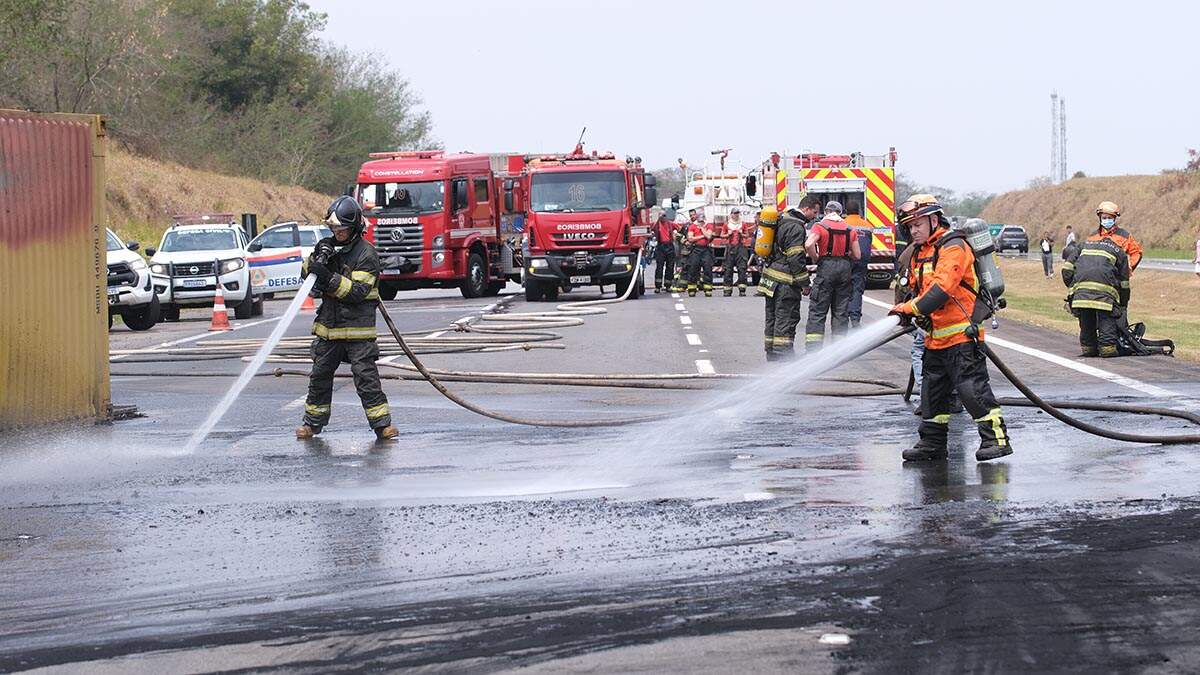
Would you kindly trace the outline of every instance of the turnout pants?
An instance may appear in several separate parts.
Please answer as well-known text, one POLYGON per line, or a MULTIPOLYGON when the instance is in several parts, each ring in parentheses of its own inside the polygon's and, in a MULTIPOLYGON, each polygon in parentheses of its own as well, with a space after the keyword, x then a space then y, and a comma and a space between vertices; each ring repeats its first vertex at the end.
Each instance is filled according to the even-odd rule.
POLYGON ((991 389, 985 357, 981 348, 974 341, 943 349, 925 348, 921 376, 921 410, 923 420, 919 429, 922 445, 945 450, 947 444, 949 420, 953 404, 953 393, 957 393, 962 404, 975 420, 982 442, 1006 447, 1009 443, 1005 424, 998 404, 991 389))
POLYGON ((673 245, 669 243, 660 243, 655 249, 654 257, 656 264, 654 283, 655 289, 670 288, 672 285, 675 273, 675 254, 673 245))
POLYGON ((688 284, 687 288, 690 295, 694 295, 698 287, 702 287, 706 294, 711 294, 713 287, 713 276, 712 271, 714 259, 711 247, 698 245, 693 247, 688 259, 688 273, 687 278, 688 284))
POLYGON ((737 273, 737 288, 744 293, 747 286, 747 268, 750 256, 748 247, 744 245, 728 246, 725 253, 723 282, 725 295, 732 295, 735 269, 737 273))
POLYGON ((801 291, 790 286, 775 283, 772 294, 765 297, 764 348, 769 361, 794 356, 794 342, 796 330, 799 322, 803 295, 801 291))
POLYGON ((1080 328, 1080 343, 1082 351, 1082 356, 1093 356, 1112 357, 1118 355, 1118 341, 1119 331, 1117 319, 1110 311, 1094 309, 1077 309, 1080 328))
POLYGON ((672 291, 681 292, 685 289, 686 266, 688 262, 690 251, 685 255, 684 248, 679 242, 674 242, 674 274, 672 291))
POLYGON ((346 362, 350 364, 355 386, 369 424, 372 428, 377 429, 391 425, 390 412, 386 396, 383 391, 376 362, 380 353, 375 340, 328 340, 318 337, 313 340, 311 348, 313 363, 303 423, 318 430, 327 425, 330 419, 334 377, 336 371, 341 363, 346 362))
POLYGON ((848 310, 853 288, 852 275, 853 264, 849 258, 840 258, 829 257, 819 259, 811 293, 805 338, 806 348, 813 347, 819 348, 824 338, 826 316, 832 314, 832 335, 843 336, 848 332, 849 319, 848 310))

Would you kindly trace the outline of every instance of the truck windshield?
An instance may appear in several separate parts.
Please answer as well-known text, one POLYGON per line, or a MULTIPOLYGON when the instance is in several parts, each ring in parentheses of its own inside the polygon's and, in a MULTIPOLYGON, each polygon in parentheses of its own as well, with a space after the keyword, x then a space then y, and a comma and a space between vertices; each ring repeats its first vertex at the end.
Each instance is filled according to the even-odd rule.
POLYGON ((624 209, 626 205, 626 186, 624 174, 618 171, 591 171, 535 174, 532 181, 530 198, 533 212, 564 212, 615 211, 624 209))
POLYGON ((167 232, 159 250, 165 252, 202 251, 209 250, 227 250, 239 248, 233 231, 224 229, 185 229, 183 230, 174 230, 167 232))
POLYGON ((117 237, 111 232, 107 232, 107 251, 115 251, 124 249, 125 247, 117 237))
POLYGON ((364 210, 388 211, 399 210, 408 213, 434 213, 444 211, 445 186, 443 181, 426 181, 428 182, 359 184, 360 200, 364 210))

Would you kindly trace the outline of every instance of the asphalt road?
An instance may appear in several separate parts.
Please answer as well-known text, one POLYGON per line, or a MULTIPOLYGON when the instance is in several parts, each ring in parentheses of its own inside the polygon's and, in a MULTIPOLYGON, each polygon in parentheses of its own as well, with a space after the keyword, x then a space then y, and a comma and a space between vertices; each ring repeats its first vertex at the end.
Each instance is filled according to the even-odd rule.
MULTIPOLYGON (((1200 669, 1200 505, 1197 446, 1137 446, 1087 436, 1026 407, 1006 409, 1016 454, 997 462, 976 464, 974 427, 965 413, 954 417, 951 461, 931 466, 903 466, 898 453, 914 441, 917 419, 898 397, 816 397, 760 379, 707 379, 713 391, 455 383, 453 389, 487 407, 525 416, 607 420, 664 411, 669 420, 631 427, 567 430, 512 426, 455 407, 424 382, 387 382, 401 442, 378 446, 366 426, 351 383, 338 380, 332 425, 313 443, 294 441, 306 383, 302 378, 256 378, 202 449, 188 456, 180 448, 237 374, 237 362, 143 363, 164 342, 188 344, 266 336, 284 305, 277 300, 262 321, 238 322, 239 331, 211 337, 201 311, 143 334, 114 329, 112 348, 148 350, 114 362, 113 401, 137 406, 147 417, 101 427, 9 435, 0 444, 0 671, 40 668, 95 672, 300 671, 426 669, 489 672, 519 668, 550 671, 1180 671, 1200 669)), ((762 374, 761 298, 681 298, 652 294, 558 331, 563 349, 427 356, 432 368, 521 372, 762 374)), ((1196 407, 1198 367, 1165 358, 1082 361, 1071 339, 1004 319, 988 339, 1034 388, 1048 397, 1196 407)), ((403 330, 437 332, 458 319, 496 310, 495 302, 432 291, 404 295, 387 305, 403 330)), ((835 376, 905 383, 909 342, 907 336, 839 368, 835 376)), ((1184 431, 1178 421, 1085 414, 1088 420, 1125 429, 1184 431)), ((869 391, 868 385, 822 382, 804 385, 828 393, 869 391)), ((883 318, 887 293, 875 292, 866 321, 883 318)), ((499 311, 531 311, 522 298, 510 298, 499 311)), ((288 335, 305 335, 311 317, 302 317, 288 335)), ((994 376, 998 395, 1016 393, 994 376)))
MULTIPOLYGON (((1165 258, 1143 258, 1137 268, 1186 273, 1195 273, 1195 266, 1190 260, 1165 258)), ((1062 264, 1061 250, 1057 249, 1053 253, 1054 261, 1054 267, 1056 271, 1062 264)), ((1030 260, 1040 262, 1041 258, 1040 250, 1033 249, 1025 257, 1030 260)), ((1001 254, 1007 256, 1020 257, 1016 251, 1009 251, 1001 254)))

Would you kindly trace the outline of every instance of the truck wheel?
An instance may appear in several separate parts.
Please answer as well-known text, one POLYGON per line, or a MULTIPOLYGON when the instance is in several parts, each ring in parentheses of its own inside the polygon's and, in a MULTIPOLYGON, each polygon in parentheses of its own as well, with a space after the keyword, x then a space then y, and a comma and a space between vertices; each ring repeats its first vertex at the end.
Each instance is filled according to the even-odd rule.
POLYGON ((151 302, 146 305, 136 308, 132 308, 122 313, 122 317, 126 325, 133 331, 143 331, 148 330, 156 325, 160 319, 161 311, 160 305, 157 297, 154 297, 151 302))
POLYGON ((524 290, 526 302, 536 302, 542 300, 543 296, 543 288, 541 283, 537 280, 532 278, 527 277, 524 281, 524 290))
POLYGON ((108 314, 108 329, 111 330, 113 323, 113 313, 110 311, 108 314))
POLYGON ((488 284, 483 294, 485 297, 493 297, 498 295, 505 287, 506 283, 503 279, 498 281, 493 281, 488 284))
POLYGON ((397 295, 398 289, 394 286, 385 283, 380 285, 379 290, 380 298, 385 301, 391 301, 395 299, 397 295))
POLYGON ((627 299, 635 299, 638 297, 637 288, 637 274, 635 273, 628 277, 617 281, 615 287, 617 297, 623 297, 630 288, 631 284, 635 287, 631 290, 627 299))
POLYGON ((560 288, 557 284, 552 283, 544 285, 542 291, 544 299, 548 301, 554 301, 558 300, 560 288))
POLYGON ((255 301, 253 303, 251 312, 252 316, 261 316, 264 314, 265 304, 265 298, 261 295, 255 297, 255 301))
POLYGON ((484 293, 486 289, 485 268, 483 258, 477 253, 473 253, 468 257, 467 272, 466 276, 463 280, 460 289, 464 298, 471 299, 481 297, 484 293))
POLYGON ((253 311, 253 296, 247 296, 242 302, 235 306, 235 318, 241 320, 251 318, 253 311))
POLYGON ((161 306, 161 318, 165 321, 172 322, 176 322, 180 320, 180 309, 178 305, 167 304, 161 306))

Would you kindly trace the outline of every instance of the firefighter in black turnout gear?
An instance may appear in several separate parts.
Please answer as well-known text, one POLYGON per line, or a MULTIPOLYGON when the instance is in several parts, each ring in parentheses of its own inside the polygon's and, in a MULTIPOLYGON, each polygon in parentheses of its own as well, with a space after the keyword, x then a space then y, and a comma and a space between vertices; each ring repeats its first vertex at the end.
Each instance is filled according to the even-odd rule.
MULTIPOLYGON (((804 197, 797 207, 786 211, 779 216, 770 253, 766 257, 760 276, 760 283, 757 290, 766 300, 764 335, 764 345, 767 361, 774 361, 794 356, 795 331, 801 318, 801 308, 804 296, 808 295, 810 286, 807 268, 808 260, 804 246, 807 236, 806 227, 818 214, 821 202, 814 196, 804 197)), ((759 227, 767 225, 764 221, 759 227)))
POLYGON ((843 207, 839 202, 831 200, 824 206, 825 218, 810 228, 805 245, 808 256, 818 262, 812 286, 805 337, 806 351, 819 348, 823 341, 827 314, 831 316, 831 332, 833 336, 846 336, 849 324, 849 306, 853 290, 853 278, 854 264, 860 257, 857 232, 851 229, 842 218, 843 207))
POLYGON ((1062 267, 1062 280, 1070 290, 1068 301, 1072 314, 1079 318, 1081 355, 1085 357, 1117 357, 1120 333, 1119 322, 1123 321, 1130 295, 1130 269, 1129 258, 1119 244, 1108 238, 1086 240, 1077 250, 1072 250, 1062 267))
POLYGON ((306 439, 320 433, 330 420, 334 374, 341 363, 348 361, 367 420, 380 440, 389 440, 398 437, 398 430, 392 425, 387 398, 383 391, 376 363, 379 353, 376 341, 376 304, 379 298, 378 286, 381 264, 375 247, 363 238, 364 221, 361 207, 353 197, 343 196, 333 202, 326 214, 326 220, 335 236, 322 239, 303 266, 302 274, 318 277, 314 289, 321 293, 322 300, 312 331, 315 336, 311 349, 313 361, 303 423, 296 431, 297 438, 306 439))

